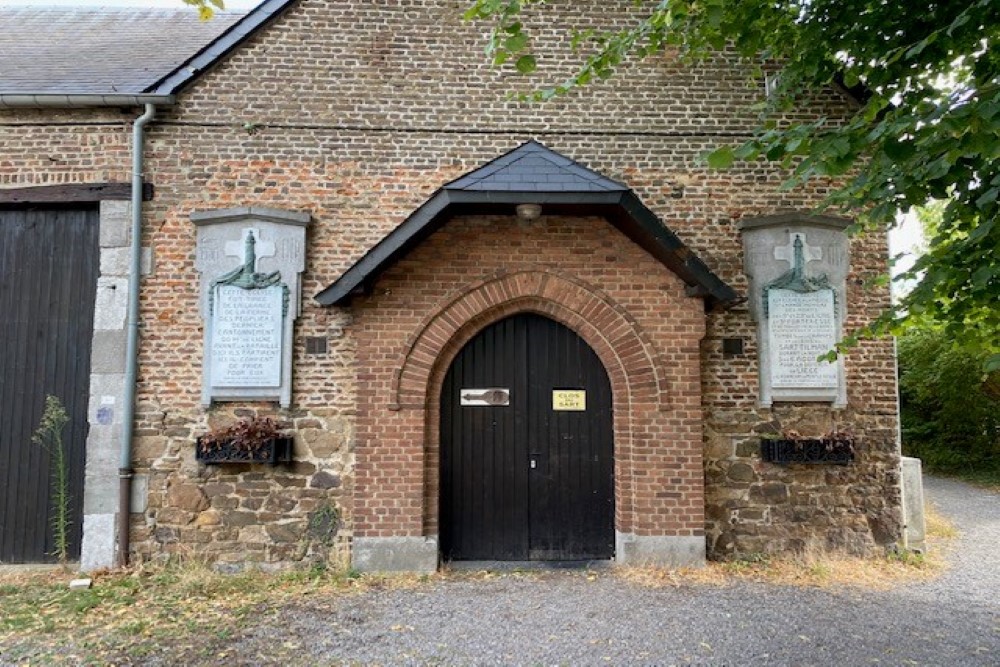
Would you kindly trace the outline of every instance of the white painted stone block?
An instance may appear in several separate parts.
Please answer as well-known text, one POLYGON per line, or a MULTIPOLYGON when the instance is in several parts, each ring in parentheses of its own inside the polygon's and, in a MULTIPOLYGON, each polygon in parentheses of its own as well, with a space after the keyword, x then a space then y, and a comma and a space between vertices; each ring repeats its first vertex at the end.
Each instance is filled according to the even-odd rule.
POLYGON ((911 457, 901 457, 901 471, 903 510, 904 522, 903 547, 913 551, 922 552, 926 551, 926 528, 924 510, 924 497, 922 483, 922 463, 920 459, 911 457))
POLYGON ((616 532, 616 563, 623 565, 666 567, 704 567, 706 558, 706 542, 704 537, 694 536, 642 536, 629 533, 616 532))
POLYGON ((86 514, 84 518, 80 568, 84 573, 115 566, 115 514, 86 514))
POLYGON ((438 546, 436 537, 407 537, 358 537, 352 541, 352 566, 360 572, 396 572, 433 573, 438 569, 438 546))
POLYGON ((100 277, 98 281, 96 296, 94 316, 94 330, 121 330, 125 327, 128 299, 128 280, 123 277, 100 277))

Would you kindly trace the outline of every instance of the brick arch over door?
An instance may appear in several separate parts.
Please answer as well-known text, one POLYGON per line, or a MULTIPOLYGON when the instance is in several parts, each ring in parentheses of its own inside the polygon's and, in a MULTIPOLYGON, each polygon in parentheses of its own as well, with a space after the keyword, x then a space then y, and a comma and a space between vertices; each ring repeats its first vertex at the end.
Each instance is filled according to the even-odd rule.
POLYGON ((532 312, 546 316, 572 329, 591 346, 603 364, 611 381, 614 405, 616 525, 619 531, 629 531, 632 525, 634 480, 633 457, 636 421, 642 421, 643 412, 666 410, 667 386, 664 365, 658 360, 656 352, 635 321, 618 305, 583 282, 547 270, 517 272, 486 280, 463 291, 460 297, 450 299, 420 327, 411 339, 393 384, 397 410, 425 409, 424 432, 424 534, 437 534, 439 461, 440 395, 444 377, 454 358, 467 342, 486 326, 517 313, 532 312))

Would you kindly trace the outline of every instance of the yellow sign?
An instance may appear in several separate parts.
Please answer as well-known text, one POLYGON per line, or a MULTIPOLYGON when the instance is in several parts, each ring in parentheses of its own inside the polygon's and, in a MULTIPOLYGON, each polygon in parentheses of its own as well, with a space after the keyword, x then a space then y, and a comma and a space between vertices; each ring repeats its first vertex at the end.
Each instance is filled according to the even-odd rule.
POLYGON ((552 395, 552 403, 554 411, 586 411, 586 390, 553 390, 552 395))

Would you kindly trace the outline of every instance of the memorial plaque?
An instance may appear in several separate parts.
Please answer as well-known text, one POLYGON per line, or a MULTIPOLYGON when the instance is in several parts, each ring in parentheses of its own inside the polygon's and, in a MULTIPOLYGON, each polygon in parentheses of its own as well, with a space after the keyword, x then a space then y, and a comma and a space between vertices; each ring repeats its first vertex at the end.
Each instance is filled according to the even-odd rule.
POLYGON ((770 289, 767 294, 768 334, 771 357, 771 385, 777 389, 836 389, 838 385, 838 370, 836 365, 825 361, 817 361, 817 357, 832 350, 837 340, 837 325, 833 289, 823 289, 806 293, 783 289, 770 289))
MULTIPOLYGON (((292 405, 293 324, 300 314, 301 275, 305 267, 305 237, 310 218, 308 213, 256 207, 194 212, 191 217, 197 228, 196 267, 201 274, 200 305, 204 323, 202 405, 207 408, 215 401, 276 401, 285 409, 292 405)), ((314 345, 307 341, 307 353, 321 353, 319 342, 325 344, 325 338, 314 345)))
POLYGON ((279 286, 256 289, 245 289, 240 287, 223 285, 216 288, 211 347, 212 385, 219 387, 276 387, 281 386, 283 311, 283 288, 279 286))
POLYGON ((757 321, 760 405, 767 408, 778 402, 828 402, 836 409, 848 405, 843 360, 839 359, 832 363, 816 360, 833 349, 843 332, 846 310, 846 279, 850 269, 848 239, 845 230, 851 220, 789 213, 742 221, 745 267, 749 280, 748 300, 750 312, 757 321))

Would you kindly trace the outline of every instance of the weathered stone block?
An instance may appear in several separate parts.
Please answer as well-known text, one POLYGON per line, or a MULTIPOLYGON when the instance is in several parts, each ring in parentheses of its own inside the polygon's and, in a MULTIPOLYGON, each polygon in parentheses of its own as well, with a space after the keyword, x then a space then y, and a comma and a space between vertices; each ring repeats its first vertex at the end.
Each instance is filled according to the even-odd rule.
POLYGON ((224 514, 224 523, 228 526, 235 526, 240 527, 245 526, 249 526, 258 524, 258 519, 256 514, 250 512, 236 511, 232 511, 224 514))
POLYGON ((298 432, 303 442, 313 457, 321 459, 327 459, 341 451, 345 444, 345 435, 343 431, 322 429, 314 429, 310 428, 301 430, 298 432))
POLYGON ((154 532, 154 536, 158 543, 165 544, 176 543, 179 539, 179 530, 172 527, 158 526, 154 532))
POLYGON ((195 520, 195 524, 200 527, 207 526, 213 526, 221 524, 221 515, 216 509, 208 509, 198 514, 195 520))
POLYGON ((761 448, 760 440, 757 438, 750 438, 752 439, 743 440, 737 443, 735 447, 735 452, 737 457, 748 458, 759 456, 761 448))
POLYGON ((231 483, 213 482, 204 484, 202 488, 205 494, 210 498, 222 495, 227 495, 232 494, 235 490, 235 485, 231 483))
POLYGON ((305 487, 306 483, 306 479, 301 477, 296 477, 285 475, 275 475, 273 479, 275 483, 284 488, 298 488, 305 487))
POLYGON ((202 489, 196 485, 192 484, 175 482, 168 490, 168 505, 191 512, 199 512, 209 507, 209 501, 202 489))
POLYGON ((133 441, 133 454, 135 460, 144 461, 152 461, 159 457, 166 451, 168 439, 160 435, 155 435, 151 436, 142 436, 136 437, 133 441))
POLYGON ((99 243, 101 248, 122 247, 128 245, 131 219, 131 203, 127 201, 103 200, 100 204, 100 214, 99 243))
POLYGON ((738 482, 751 482, 756 480, 757 476, 752 466, 744 463, 734 463, 727 469, 727 476, 730 480, 738 482))
POLYGON ((697 536, 642 536, 630 534, 616 533, 616 561, 621 564, 629 565, 671 567, 704 567, 706 546, 705 538, 697 536))
POLYGON ((436 571, 438 562, 437 538, 415 537, 359 537, 354 540, 352 551, 352 564, 355 569, 364 572, 407 572, 424 573, 436 571))
POLYGON ((241 502, 239 498, 234 496, 213 496, 211 499, 211 505, 216 508, 222 510, 229 510, 238 508, 241 502))
POLYGON ((265 530, 270 539, 277 543, 297 542, 302 535, 302 527, 300 522, 294 524, 274 524, 266 526, 265 530))
POLYGON ((264 509, 271 512, 286 513, 294 509, 297 503, 296 499, 283 495, 270 495, 264 505, 264 509))
POLYGON ((114 566, 115 544, 115 514, 84 515, 84 527, 80 566, 81 571, 88 572, 114 566))
POLYGON ((788 487, 784 484, 776 483, 766 483, 751 487, 750 494, 750 499, 755 502, 760 502, 769 504, 774 503, 782 503, 787 501, 789 497, 788 487))
POLYGON ((256 525, 247 525, 239 530, 239 541, 246 549, 257 548, 263 549, 263 545, 269 541, 268 537, 263 526, 254 524, 256 525))
POLYGON ((106 374, 124 373, 125 368, 126 331, 122 330, 102 330, 94 332, 91 356, 91 373, 106 374))
POLYGON ((195 518, 195 513, 172 506, 168 506, 157 511, 156 517, 159 523, 173 525, 185 525, 191 522, 195 518))
POLYGON ((290 472, 295 475, 301 475, 303 476, 313 474, 316 470, 316 465, 306 461, 293 461, 290 472))
POLYGON ((260 509, 264 501, 264 497, 246 497, 238 500, 238 506, 242 508, 255 511, 260 509))
POLYGON ((732 441, 730 436, 720 435, 715 435, 708 437, 705 449, 705 457, 711 460, 722 460, 730 458, 734 452, 732 441))
POLYGON ((342 480, 339 475, 334 474, 328 471, 323 470, 314 475, 310 481, 310 486, 314 488, 325 489, 340 488, 342 480))

